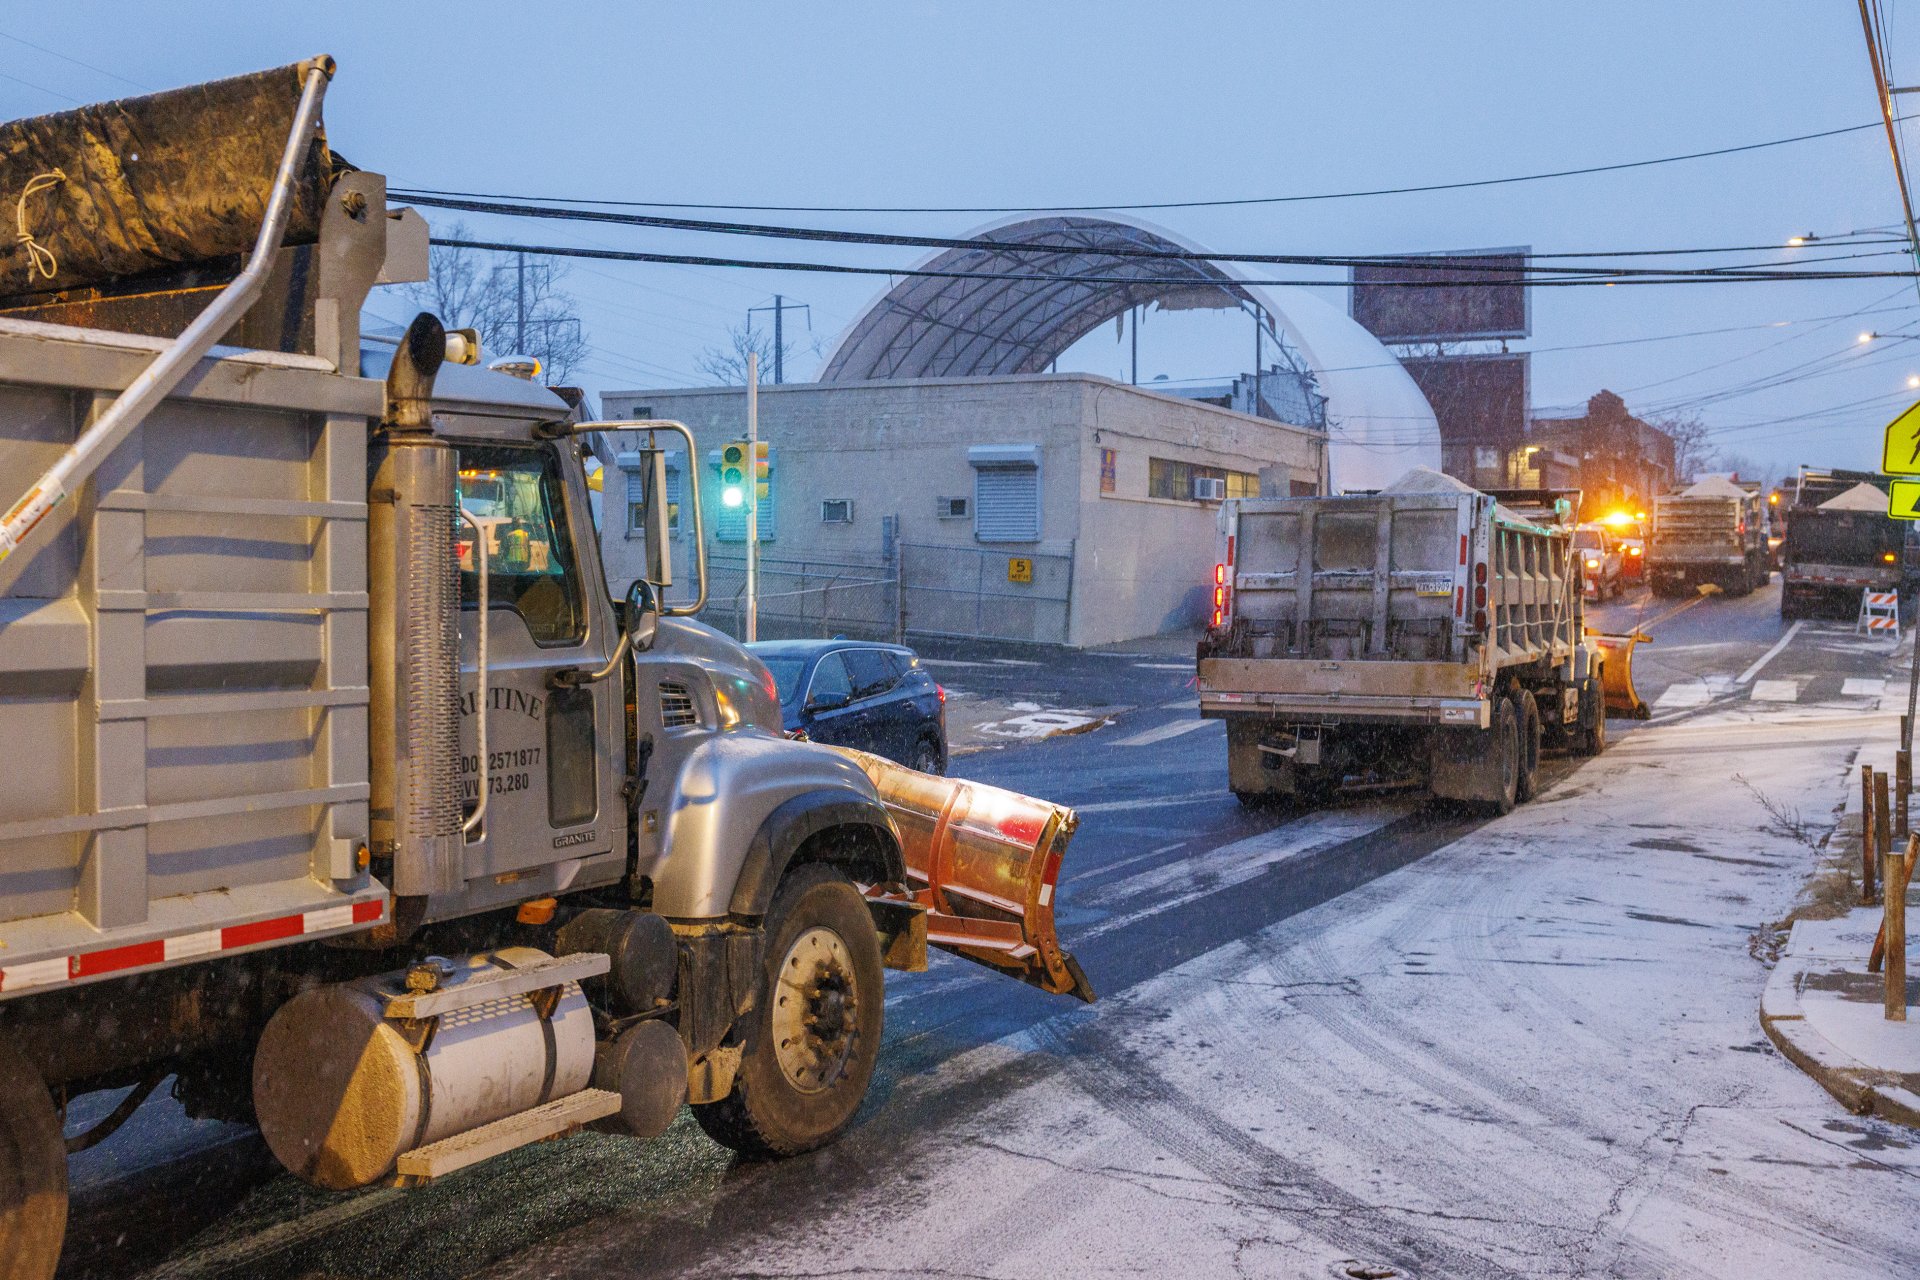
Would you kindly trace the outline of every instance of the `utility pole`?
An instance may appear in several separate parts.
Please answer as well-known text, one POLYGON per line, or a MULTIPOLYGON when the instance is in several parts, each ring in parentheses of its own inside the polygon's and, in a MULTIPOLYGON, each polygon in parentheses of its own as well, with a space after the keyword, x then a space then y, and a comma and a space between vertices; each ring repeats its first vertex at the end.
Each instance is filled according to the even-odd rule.
POLYGON ((1260 384, 1263 359, 1262 308, 1255 302, 1254 309, 1256 343, 1252 395, 1249 412, 1254 416, 1259 416, 1261 384, 1260 384))
MULTIPOLYGON (((1915 211, 1902 156, 1894 116, 1892 97, 1897 90, 1890 86, 1882 51, 1882 35, 1866 0, 1859 0, 1859 9, 1897 186, 1900 194, 1909 251, 1920 266, 1920 226, 1916 225, 1915 211)), ((1910 662, 1906 715, 1902 719, 1897 767, 1910 778, 1915 715, 1920 708, 1920 631, 1917 630, 1914 650, 1910 662)))
POLYGON ((527 353, 526 340, 526 297, 525 288, 526 256, 524 250, 516 253, 517 264, 516 301, 516 354, 523 355, 527 353))
POLYGON ((1136 306, 1134 310, 1134 319, 1131 335, 1131 371, 1130 375, 1131 385, 1138 386, 1138 342, 1139 326, 1144 311, 1136 306))
POLYGON ((810 304, 787 304, 783 296, 776 294, 773 306, 749 308, 748 313, 750 327, 752 314, 763 311, 772 311, 774 320, 773 383, 780 386, 784 380, 784 352, 783 317, 786 310, 806 311, 807 329, 811 332, 810 304))
POLYGON ((757 563, 758 555, 757 518, 758 496, 757 400, 758 362, 757 353, 749 351, 747 355, 746 388, 747 401, 746 428, 747 454, 745 472, 745 596, 744 640, 749 643, 757 640, 757 563))

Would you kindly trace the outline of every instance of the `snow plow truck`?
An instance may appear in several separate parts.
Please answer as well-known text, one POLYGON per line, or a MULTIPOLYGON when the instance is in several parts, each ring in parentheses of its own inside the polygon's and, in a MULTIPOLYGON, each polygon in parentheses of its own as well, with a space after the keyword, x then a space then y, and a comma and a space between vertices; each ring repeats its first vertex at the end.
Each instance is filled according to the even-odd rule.
POLYGON ((15 748, 0 785, 0 1279, 47 1280, 66 1230, 68 1153, 98 1141, 164 1082, 188 1114, 254 1123, 285 1167, 323 1188, 421 1184, 504 1151, 592 1126, 648 1139, 689 1102, 708 1133, 741 1151, 787 1155, 827 1144, 851 1122, 873 1072, 883 1019, 882 968, 915 969, 939 946, 1055 993, 1093 995, 1054 933, 1052 898, 1075 815, 1052 804, 783 737, 772 677, 742 646, 691 619, 705 595, 704 553, 672 594, 663 453, 699 454, 690 430, 671 421, 597 423, 549 387, 480 365, 476 338, 420 314, 396 341, 363 344, 358 318, 373 285, 425 278, 427 227, 328 147, 319 111, 335 65, 319 57, 287 68, 0 126, 0 196, 20 231, 0 247, 0 681, 0 733, 15 748), (647 576, 610 585, 602 569, 583 458, 588 435, 610 425, 645 439, 647 576), (131 1090, 92 1130, 64 1129, 66 1102, 100 1090, 131 1090))

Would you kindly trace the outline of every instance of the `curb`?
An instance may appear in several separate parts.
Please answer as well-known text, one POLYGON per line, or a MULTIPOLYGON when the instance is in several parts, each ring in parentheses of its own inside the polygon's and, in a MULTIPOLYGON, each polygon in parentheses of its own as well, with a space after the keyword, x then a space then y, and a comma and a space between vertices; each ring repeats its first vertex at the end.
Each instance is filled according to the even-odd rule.
POLYGON ((1854 1114, 1874 1116, 1920 1129, 1920 1097, 1903 1085, 1896 1073, 1874 1069, 1842 1051, 1804 1019, 1799 995, 1800 981, 1809 967, 1809 957, 1782 956, 1763 990, 1760 1005, 1760 1024, 1775 1047, 1854 1114))

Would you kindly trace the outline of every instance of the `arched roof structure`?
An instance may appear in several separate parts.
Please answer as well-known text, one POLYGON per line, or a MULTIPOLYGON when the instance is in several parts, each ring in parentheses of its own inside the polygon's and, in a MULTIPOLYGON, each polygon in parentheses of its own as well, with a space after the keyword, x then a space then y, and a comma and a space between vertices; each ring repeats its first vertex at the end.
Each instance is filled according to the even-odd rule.
POLYGON ((1246 283, 1229 265, 1195 258, 1129 257, 1113 250, 1205 251, 1143 221, 1051 213, 1013 219, 974 232, 981 244, 936 251, 916 266, 917 273, 891 287, 843 334, 820 375, 821 383, 1041 373, 1080 338, 1134 306, 1153 304, 1164 310, 1255 308, 1270 329, 1300 354, 1328 401, 1329 463, 1337 490, 1382 487, 1414 465, 1440 466, 1439 433, 1431 408, 1400 364, 1373 336, 1342 313, 1300 288, 1271 289, 1246 283))

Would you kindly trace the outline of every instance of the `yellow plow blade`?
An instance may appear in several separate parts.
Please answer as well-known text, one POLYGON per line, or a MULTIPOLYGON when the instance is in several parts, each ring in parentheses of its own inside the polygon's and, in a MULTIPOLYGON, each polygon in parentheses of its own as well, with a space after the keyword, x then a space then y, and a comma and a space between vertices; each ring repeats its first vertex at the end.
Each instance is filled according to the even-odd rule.
POLYGON ((1586 637, 1600 647, 1603 653, 1602 681, 1605 709, 1609 715, 1642 720, 1649 717, 1650 709, 1637 693, 1632 682, 1632 654, 1637 644, 1651 638, 1638 630, 1622 635, 1605 634, 1589 631, 1586 637))
POLYGON ((1073 810, 985 784, 925 774, 863 751, 834 747, 861 766, 873 782, 898 834, 908 875, 908 898, 926 909, 928 944, 996 969, 1049 992, 1074 995, 1090 1003, 1096 997, 1081 967, 1059 944, 1054 922, 1054 899, 1063 854, 1078 820, 1073 810))

